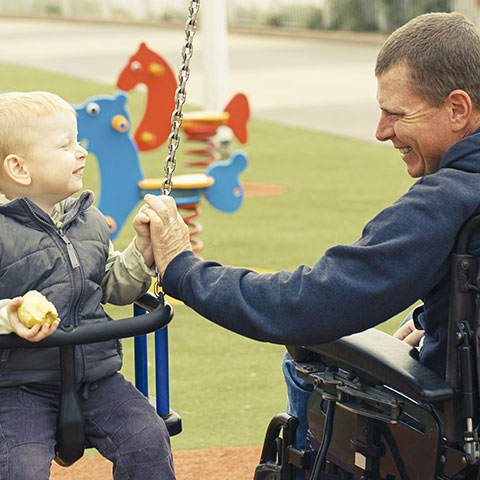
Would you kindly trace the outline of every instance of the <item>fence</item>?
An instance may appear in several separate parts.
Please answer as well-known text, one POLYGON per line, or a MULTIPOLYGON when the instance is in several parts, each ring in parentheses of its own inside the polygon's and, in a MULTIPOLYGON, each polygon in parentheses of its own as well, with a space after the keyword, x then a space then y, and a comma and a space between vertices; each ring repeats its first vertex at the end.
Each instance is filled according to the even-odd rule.
MULTIPOLYGON (((462 11, 467 14, 475 21, 477 20, 476 0, 225 0, 227 4, 228 22, 230 26, 252 27, 259 28, 263 26, 302 29, 321 29, 389 32, 418 14, 430 11, 462 11)), ((61 16, 77 18, 102 18, 112 20, 125 20, 173 22, 184 22, 189 0, 0 0, 0 15, 22 15, 61 16)))

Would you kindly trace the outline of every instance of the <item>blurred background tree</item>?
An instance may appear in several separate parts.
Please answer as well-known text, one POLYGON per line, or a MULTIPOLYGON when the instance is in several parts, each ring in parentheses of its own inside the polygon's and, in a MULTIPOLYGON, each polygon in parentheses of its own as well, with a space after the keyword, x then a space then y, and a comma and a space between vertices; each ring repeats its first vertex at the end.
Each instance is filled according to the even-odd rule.
MULTIPOLYGON (((480 0, 247 0, 228 0, 227 5, 229 26, 255 29, 268 27, 275 29, 335 30, 388 33, 412 18, 422 13, 437 11, 459 11, 464 13, 477 23, 480 5, 480 0)), ((40 16, 119 21, 127 20, 169 23, 179 25, 184 23, 185 13, 189 0, 15 0, 0 0, 0 15, 11 15, 40 16)))

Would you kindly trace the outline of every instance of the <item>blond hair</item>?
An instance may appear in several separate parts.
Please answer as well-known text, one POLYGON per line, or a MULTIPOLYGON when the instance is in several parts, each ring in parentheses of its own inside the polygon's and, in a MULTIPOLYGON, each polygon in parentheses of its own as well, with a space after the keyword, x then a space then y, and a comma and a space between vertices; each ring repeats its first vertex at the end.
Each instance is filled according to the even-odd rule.
POLYGON ((76 115, 74 108, 59 96, 49 92, 37 91, 31 92, 9 92, 0 94, 0 161, 10 154, 14 154, 25 155, 24 151, 29 147, 29 131, 35 129, 36 123, 53 114, 61 112, 69 113, 76 115))
POLYGON ((411 75, 411 87, 414 92, 434 106, 439 106, 453 90, 460 89, 467 92, 477 107, 480 107, 480 33, 476 26, 462 14, 454 12, 452 13, 431 13, 418 16, 393 32, 384 44, 379 53, 376 61, 375 74, 377 78, 393 66, 403 64, 407 66, 411 75))

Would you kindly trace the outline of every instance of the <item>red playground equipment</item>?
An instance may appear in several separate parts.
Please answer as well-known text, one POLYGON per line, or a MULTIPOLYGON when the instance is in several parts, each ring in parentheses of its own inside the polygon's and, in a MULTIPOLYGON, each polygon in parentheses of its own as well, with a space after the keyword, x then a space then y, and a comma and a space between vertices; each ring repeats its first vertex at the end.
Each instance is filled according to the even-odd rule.
POLYGON ((163 58, 148 48, 145 43, 141 43, 136 53, 131 57, 119 76, 117 82, 118 89, 129 91, 139 84, 146 84, 148 91, 148 96, 145 110, 142 118, 134 133, 134 138, 139 150, 144 151, 154 150, 162 145, 167 139, 171 130, 171 114, 175 105, 174 94, 177 87, 177 82, 173 71, 163 58))
MULTIPOLYGON (((134 134, 134 138, 139 150, 144 151, 154 150, 164 144, 170 134, 172 122, 171 113, 175 104, 175 94, 177 87, 177 81, 172 70, 166 61, 158 54, 147 47, 145 43, 141 43, 138 50, 132 55, 120 74, 117 81, 117 87, 122 90, 129 91, 139 84, 144 84, 147 88, 147 101, 144 114, 134 134)), ((250 110, 247 98, 244 94, 240 93, 234 96, 222 112, 184 112, 181 121, 181 128, 187 135, 187 140, 194 140, 205 141, 214 136, 219 126, 226 126, 230 128, 239 142, 245 144, 248 138, 247 125, 250 115, 250 110)))

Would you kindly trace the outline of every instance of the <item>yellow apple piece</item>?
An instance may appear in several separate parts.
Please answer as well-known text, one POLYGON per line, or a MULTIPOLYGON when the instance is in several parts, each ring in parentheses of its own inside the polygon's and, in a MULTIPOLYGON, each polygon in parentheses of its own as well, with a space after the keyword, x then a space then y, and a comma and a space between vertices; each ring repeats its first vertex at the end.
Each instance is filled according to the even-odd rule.
POLYGON ((54 320, 58 318, 58 314, 55 307, 46 297, 36 290, 33 290, 26 293, 23 297, 23 302, 20 306, 17 311, 19 319, 27 328, 31 328, 36 324, 44 325, 45 323, 52 324, 54 320))

